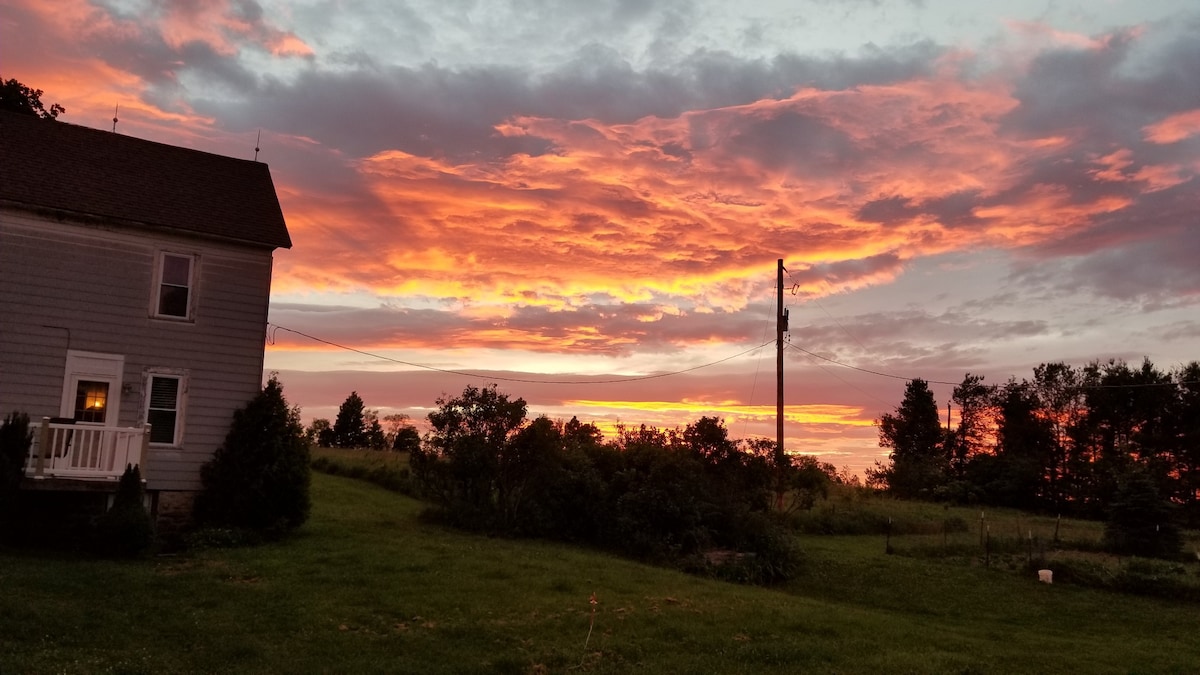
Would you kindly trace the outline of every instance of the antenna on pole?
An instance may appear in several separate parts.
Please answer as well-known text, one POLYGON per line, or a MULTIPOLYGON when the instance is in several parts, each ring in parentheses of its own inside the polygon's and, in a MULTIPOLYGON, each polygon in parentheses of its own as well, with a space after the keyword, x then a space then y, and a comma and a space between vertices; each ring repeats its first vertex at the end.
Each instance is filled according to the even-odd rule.
POLYGON ((114 116, 112 120, 113 124, 112 128, 112 132, 115 133, 117 124, 119 120, 118 119, 119 104, 114 105, 114 116))
POLYGON ((260 150, 261 130, 259 128, 256 140, 256 144, 254 150, 255 152, 254 157, 254 161, 258 162, 257 161, 258 154, 260 150))

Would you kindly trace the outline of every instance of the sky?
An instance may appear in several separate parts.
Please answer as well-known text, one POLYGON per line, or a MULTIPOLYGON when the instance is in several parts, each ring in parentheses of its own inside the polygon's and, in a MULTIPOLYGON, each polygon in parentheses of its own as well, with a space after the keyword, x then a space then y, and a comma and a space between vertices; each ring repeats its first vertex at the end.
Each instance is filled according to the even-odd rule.
POLYGON ((785 445, 857 473, 883 457, 874 421, 899 404, 907 377, 930 380, 941 407, 968 371, 995 383, 1028 377, 1039 363, 1150 359, 1164 371, 1200 358, 1200 11, 1194 0, 752 0, 383 0, 56 0, 0 0, 0 75, 45 91, 43 101, 65 105, 67 121, 121 133, 243 158, 269 163, 294 246, 277 252, 265 360, 305 419, 332 417, 352 389, 382 415, 404 412, 419 424, 440 398, 489 383, 528 402, 531 416, 578 417, 611 432, 619 425, 682 426, 705 415, 723 418, 732 437, 775 436, 776 260, 785 260, 784 302, 791 317, 785 352, 785 445))

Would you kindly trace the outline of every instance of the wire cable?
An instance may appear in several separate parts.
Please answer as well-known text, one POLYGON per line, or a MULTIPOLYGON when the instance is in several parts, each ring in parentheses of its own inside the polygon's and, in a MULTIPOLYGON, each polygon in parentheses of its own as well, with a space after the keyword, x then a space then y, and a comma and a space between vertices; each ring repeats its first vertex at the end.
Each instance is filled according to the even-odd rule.
POLYGON ((723 363, 758 350, 774 342, 767 342, 724 358, 711 362, 676 371, 640 376, 629 376, 618 379, 596 380, 542 380, 506 377, 494 375, 484 375, 410 362, 374 353, 340 344, 276 324, 267 324, 275 329, 292 333, 323 344, 369 357, 412 367, 459 376, 507 382, 538 384, 571 385, 604 384, 615 384, 663 378, 691 372, 723 363))
MULTIPOLYGON (((952 382, 920 378, 913 378, 856 367, 812 352, 790 343, 786 345, 812 357, 850 369, 882 377, 908 381, 920 379, 930 384, 957 386, 962 382, 952 382)), ((1096 389, 1115 389, 1138 388, 1167 387, 1186 385, 1200 384, 1200 381, 1172 381, 1148 383, 1112 384, 1081 384, 1072 388, 1079 390, 1096 389)))
POLYGON ((951 382, 920 378, 912 378, 866 369, 850 365, 809 351, 791 343, 788 343, 788 347, 795 349, 809 356, 853 370, 887 378, 909 381, 916 379, 922 379, 927 383, 957 386, 961 382, 951 382))

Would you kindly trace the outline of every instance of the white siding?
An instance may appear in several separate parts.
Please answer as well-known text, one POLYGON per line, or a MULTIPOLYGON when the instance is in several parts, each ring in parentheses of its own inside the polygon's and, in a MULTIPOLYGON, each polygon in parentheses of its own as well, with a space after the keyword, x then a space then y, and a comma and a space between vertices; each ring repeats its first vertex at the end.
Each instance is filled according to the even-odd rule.
POLYGON ((264 336, 271 277, 270 250, 220 244, 187 237, 66 224, 10 211, 0 211, 0 416, 16 410, 28 413, 33 420, 58 414, 67 348, 125 355, 119 425, 131 426, 143 423, 145 370, 154 367, 187 370, 186 417, 182 444, 177 447, 152 447, 143 470, 149 489, 197 489, 200 469, 224 439, 234 412, 261 389, 264 336), (154 319, 150 316, 156 253, 163 248, 199 255, 194 322, 154 319))

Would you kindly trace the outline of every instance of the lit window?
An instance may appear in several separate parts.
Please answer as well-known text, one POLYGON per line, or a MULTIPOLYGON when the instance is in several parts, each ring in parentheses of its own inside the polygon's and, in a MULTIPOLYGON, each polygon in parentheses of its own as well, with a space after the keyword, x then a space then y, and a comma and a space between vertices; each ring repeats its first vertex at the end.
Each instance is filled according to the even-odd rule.
POLYGON ((181 394, 183 390, 181 377, 168 375, 150 374, 149 379, 149 394, 147 402, 146 420, 151 426, 149 442, 163 444, 178 444, 180 425, 181 394))
POLYGON ((159 317, 191 318, 191 299, 193 287, 195 260, 193 256, 163 253, 160 258, 156 313, 159 317))
POLYGON ((76 421, 91 423, 104 423, 106 414, 109 388, 109 383, 101 381, 91 381, 79 380, 77 386, 73 417, 76 421))

